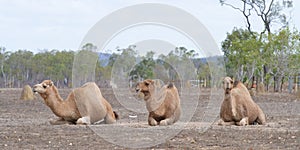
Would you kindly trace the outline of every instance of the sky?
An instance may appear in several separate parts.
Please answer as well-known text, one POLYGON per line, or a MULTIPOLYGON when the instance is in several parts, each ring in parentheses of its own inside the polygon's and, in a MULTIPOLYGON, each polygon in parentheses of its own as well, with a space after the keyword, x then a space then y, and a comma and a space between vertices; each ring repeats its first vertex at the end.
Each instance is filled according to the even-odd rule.
MULTIPOLYGON (((77 50, 90 29, 99 21, 112 13, 117 11, 122 8, 138 4, 149 3, 154 3, 165 4, 179 8, 189 13, 199 20, 206 28, 212 36, 219 48, 221 47, 221 43, 226 37, 226 33, 231 32, 234 27, 241 27, 245 28, 245 21, 241 13, 227 6, 221 6, 218 0, 188 0, 186 1, 180 0, 94 0, 0 0, 0 36, 0 45, 10 51, 22 49, 38 52, 46 49, 49 50, 55 49, 60 50, 77 50)), ((195 46, 190 40, 175 30, 165 29, 159 29, 159 26, 147 27, 140 26, 136 28, 131 27, 114 35, 106 45, 105 50, 113 50, 117 47, 126 47, 126 45, 138 43, 148 43, 141 41, 145 40, 152 35, 151 39, 158 39, 177 46, 182 44, 192 50, 195 46), (139 33, 145 36, 139 38, 139 33), (180 41, 181 43, 173 42, 180 41)), ((300 30, 300 21, 295 19, 300 17, 300 1, 294 0, 294 7, 290 9, 292 16, 291 25, 300 30)), ((254 29, 259 30, 261 26, 261 22, 255 20, 254 25, 254 29)), ((231 1, 237 2, 236 0, 231 1)))

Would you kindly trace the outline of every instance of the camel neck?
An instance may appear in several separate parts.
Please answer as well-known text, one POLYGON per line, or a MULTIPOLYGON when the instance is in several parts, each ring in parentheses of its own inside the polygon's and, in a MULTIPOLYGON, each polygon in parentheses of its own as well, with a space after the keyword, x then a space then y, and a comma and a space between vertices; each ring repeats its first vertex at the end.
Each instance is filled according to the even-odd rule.
POLYGON ((229 101, 230 102, 231 97, 231 93, 225 93, 225 100, 229 101))
POLYGON ((166 91, 163 91, 163 89, 159 90, 156 89, 154 92, 154 90, 150 92, 150 96, 146 101, 146 106, 148 111, 153 111, 157 109, 162 103, 164 100, 166 96, 166 91))
POLYGON ((63 114, 61 114, 62 110, 67 109, 63 107, 65 102, 60 96, 56 88, 54 86, 52 90, 52 91, 48 93, 46 98, 45 99, 46 104, 52 111, 55 115, 59 116, 63 116, 63 114))

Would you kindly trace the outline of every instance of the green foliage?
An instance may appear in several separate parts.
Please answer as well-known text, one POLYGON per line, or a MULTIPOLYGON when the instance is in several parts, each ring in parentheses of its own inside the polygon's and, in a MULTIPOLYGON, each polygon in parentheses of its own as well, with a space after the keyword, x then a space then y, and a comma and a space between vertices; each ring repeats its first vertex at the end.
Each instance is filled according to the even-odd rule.
POLYGON ((59 82, 60 80, 62 84, 65 78, 70 79, 72 72, 72 68, 73 62, 74 52, 60 51, 54 50, 50 51, 46 51, 35 54, 33 52, 26 50, 19 50, 14 52, 6 51, 2 51, 0 55, 1 65, 1 79, 0 86, 5 87, 21 87, 23 83, 30 83, 46 79, 50 79, 59 82))
POLYGON ((222 43, 222 50, 224 53, 226 64, 226 68, 228 76, 232 76, 236 77, 240 80, 244 79, 246 76, 248 79, 252 77, 254 73, 256 68, 254 67, 258 64, 261 64, 260 51, 262 44, 257 37, 257 33, 252 33, 252 34, 247 30, 234 28, 231 34, 227 33, 227 37, 222 43))
POLYGON ((231 34, 227 34, 227 38, 222 42, 222 50, 223 50, 226 62, 226 70, 228 75, 238 78, 240 80, 249 80, 252 76, 257 76, 268 85, 271 83, 274 83, 275 91, 279 91, 280 84, 290 76, 293 76, 299 73, 300 51, 300 34, 295 28, 291 31, 288 27, 280 30, 274 34, 264 34, 261 38, 257 38, 259 34, 255 33, 250 34, 248 30, 234 28, 231 34), (274 82, 269 81, 274 79, 274 82))
POLYGON ((130 77, 130 72, 132 68, 136 62, 136 54, 135 47, 134 45, 130 45, 128 48, 122 49, 118 49, 119 52, 121 52, 121 54, 113 55, 113 57, 116 57, 109 60, 113 60, 108 63, 113 66, 112 70, 112 74, 116 75, 118 75, 114 77, 119 79, 122 80, 128 80, 133 77, 130 77))
POLYGON ((140 57, 141 61, 136 64, 130 73, 130 78, 131 76, 132 80, 140 80, 138 81, 145 79, 150 79, 154 77, 154 73, 153 71, 155 64, 154 58, 153 58, 155 53, 152 51, 148 52, 147 52, 146 56, 140 57))
POLYGON ((165 68, 168 72, 169 80, 193 80, 197 78, 196 75, 196 70, 194 70, 194 63, 190 60, 193 58, 198 55, 195 50, 189 50, 184 47, 177 47, 166 56, 164 55, 160 55, 159 58, 162 61, 165 68), (182 76, 177 76, 180 75, 182 76))

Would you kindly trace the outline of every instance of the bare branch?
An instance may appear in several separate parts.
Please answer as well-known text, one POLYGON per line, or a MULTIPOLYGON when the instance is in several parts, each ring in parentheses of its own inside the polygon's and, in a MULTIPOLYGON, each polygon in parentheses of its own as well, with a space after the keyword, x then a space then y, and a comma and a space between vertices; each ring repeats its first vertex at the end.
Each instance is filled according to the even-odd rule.
POLYGON ((268 10, 266 13, 268 15, 269 14, 273 4, 274 0, 272 0, 270 3, 268 10))
POLYGON ((246 18, 247 24, 246 26, 249 32, 253 35, 253 33, 251 29, 251 25, 250 20, 249 18, 251 14, 251 10, 254 8, 252 6, 249 10, 248 8, 248 14, 246 14, 246 4, 244 0, 243 0, 244 2, 243 8, 243 12, 242 12, 245 18, 246 18))
POLYGON ((233 5, 227 3, 226 4, 224 0, 221 4, 224 5, 228 6, 232 8, 241 12, 243 12, 243 10, 237 7, 236 7, 233 5))

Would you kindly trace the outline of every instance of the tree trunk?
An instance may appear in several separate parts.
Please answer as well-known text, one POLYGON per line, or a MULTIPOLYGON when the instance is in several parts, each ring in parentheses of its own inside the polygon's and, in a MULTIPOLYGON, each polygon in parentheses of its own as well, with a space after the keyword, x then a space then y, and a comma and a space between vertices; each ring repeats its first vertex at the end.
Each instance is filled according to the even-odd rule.
POLYGON ((281 78, 280 88, 280 92, 284 91, 283 90, 284 77, 281 78))

